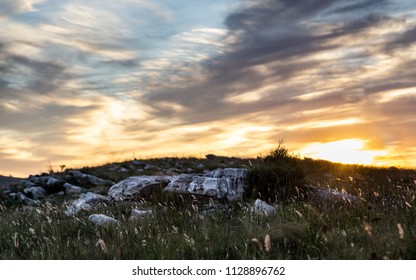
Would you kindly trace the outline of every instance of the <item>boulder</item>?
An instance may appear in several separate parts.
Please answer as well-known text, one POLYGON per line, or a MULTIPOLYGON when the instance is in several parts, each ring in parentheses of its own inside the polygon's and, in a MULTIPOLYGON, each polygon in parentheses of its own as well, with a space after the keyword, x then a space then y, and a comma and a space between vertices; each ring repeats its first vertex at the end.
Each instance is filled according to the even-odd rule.
POLYGON ((45 188, 34 186, 26 188, 23 191, 26 195, 30 195, 33 199, 37 200, 45 198, 46 192, 45 188))
POLYGON ((88 220, 96 225, 100 226, 107 225, 115 225, 119 224, 119 221, 111 217, 107 216, 103 214, 93 214, 88 217, 88 220))
POLYGON ((356 196, 330 188, 325 189, 309 186, 310 196, 314 197, 328 201, 338 201, 351 203, 352 202, 356 202, 360 200, 360 198, 356 196))
POLYGON ((67 209, 64 213, 68 216, 74 216, 78 214, 81 210, 87 210, 87 211, 95 209, 98 205, 103 204, 108 204, 112 201, 109 197, 90 192, 81 195, 79 199, 75 200, 67 209))
POLYGON ((260 215, 271 216, 276 214, 276 208, 259 199, 257 199, 254 204, 252 208, 252 213, 255 215, 260 215))
POLYGON ((66 177, 67 180, 75 184, 83 186, 95 187, 108 186, 114 184, 114 183, 108 180, 105 180, 90 174, 85 174, 77 170, 72 170, 73 171, 69 171, 66 177))
POLYGON ((151 215, 153 215, 153 214, 152 210, 143 210, 133 209, 131 212, 129 219, 129 221, 134 221, 139 220, 143 217, 151 215))
POLYGON ((87 192, 87 189, 77 186, 73 185, 69 183, 65 183, 63 186, 65 189, 65 194, 69 195, 78 194, 84 193, 87 192))
POLYGON ((38 206, 41 204, 38 201, 31 199, 24 195, 23 193, 19 192, 18 193, 14 193, 10 194, 11 197, 15 199, 17 199, 24 203, 25 205, 30 206, 38 206))
POLYGON ((176 176, 172 176, 171 181, 163 191, 188 194, 203 195, 213 197, 220 199, 226 199, 230 201, 241 199, 246 186, 245 181, 247 174, 247 170, 239 168, 227 168, 223 169, 219 169, 209 172, 202 176, 187 174, 183 174, 176 176))
POLYGON ((170 176, 132 176, 114 185, 109 189, 108 194, 111 198, 117 201, 127 200, 139 197, 145 197, 151 193, 159 187, 164 188, 170 181, 170 176))

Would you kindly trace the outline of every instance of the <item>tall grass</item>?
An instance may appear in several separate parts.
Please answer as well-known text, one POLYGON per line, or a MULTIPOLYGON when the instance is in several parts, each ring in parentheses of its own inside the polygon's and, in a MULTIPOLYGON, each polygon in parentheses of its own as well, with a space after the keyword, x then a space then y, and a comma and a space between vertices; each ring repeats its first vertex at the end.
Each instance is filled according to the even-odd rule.
MULTIPOLYGON (((212 200, 160 192, 155 194, 147 200, 117 203, 96 209, 93 213, 101 213, 119 219, 119 225, 97 226, 88 221, 89 212, 82 212, 76 217, 69 217, 64 214, 67 202, 52 200, 36 208, 13 204, 0 205, 0 259, 416 259, 416 218, 415 207, 416 171, 393 168, 377 168, 355 165, 344 165, 308 159, 304 160, 290 154, 282 147, 264 157, 250 160, 251 164, 248 181, 251 191, 243 201, 227 204, 212 200), (304 186, 309 184, 323 188, 332 188, 346 191, 361 198, 358 202, 350 203, 330 201, 306 196, 304 186), (254 199, 259 197, 267 201, 276 207, 276 216, 267 216, 252 213, 251 209, 254 199), (152 209, 153 215, 129 222, 130 211, 136 209, 152 209)), ((229 164, 225 158, 215 158, 216 163, 200 160, 207 166, 212 163, 215 168, 220 164, 229 164)), ((97 175, 105 172, 105 167, 86 170, 97 175)), ((234 160, 235 166, 246 163, 248 159, 234 160)), ((168 161, 160 160, 152 162, 156 166, 168 161)), ((195 168, 197 160, 192 159, 191 167, 195 168)), ((187 168, 185 158, 181 167, 187 168)), ((126 162, 126 168, 131 164, 126 162)))

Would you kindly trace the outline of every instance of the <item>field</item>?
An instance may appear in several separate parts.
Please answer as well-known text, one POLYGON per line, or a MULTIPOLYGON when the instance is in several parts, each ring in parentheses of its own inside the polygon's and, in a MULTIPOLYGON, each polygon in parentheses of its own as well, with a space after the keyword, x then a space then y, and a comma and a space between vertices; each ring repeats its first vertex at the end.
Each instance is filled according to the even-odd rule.
MULTIPOLYGON (((13 201, 4 193, 0 193, 0 259, 121 259, 125 260, 134 259, 287 259, 348 259, 416 259, 416 219, 415 206, 416 184, 416 170, 397 168, 346 165, 319 160, 303 159, 290 155, 281 147, 267 156, 253 159, 217 157, 203 159, 189 158, 149 159, 140 161, 157 168, 143 171, 148 175, 164 173, 169 164, 187 170, 198 171, 196 165, 210 170, 220 167, 244 167, 249 169, 247 192, 243 200, 233 203, 186 195, 173 195, 160 192, 144 199, 114 203, 95 209, 93 213, 102 213, 120 220, 119 225, 97 226, 87 220, 91 212, 83 211, 74 218, 63 214, 72 199, 59 196, 48 198, 39 207, 29 207, 13 201), (311 186, 321 189, 331 189, 357 197, 357 201, 333 198, 329 199, 314 196, 308 191, 311 186), (276 215, 254 214, 251 209, 256 198, 260 198, 276 208, 276 215), (152 210, 152 214, 133 221, 128 220, 131 209, 152 210)), ((95 167, 84 167, 82 172, 117 181, 136 174, 128 170, 131 161, 95 167), (126 172, 122 173, 108 170, 114 164, 126 168, 126 172)), ((105 193, 105 189, 93 191, 105 193)), ((68 171, 62 171, 55 174, 64 174, 68 171)))

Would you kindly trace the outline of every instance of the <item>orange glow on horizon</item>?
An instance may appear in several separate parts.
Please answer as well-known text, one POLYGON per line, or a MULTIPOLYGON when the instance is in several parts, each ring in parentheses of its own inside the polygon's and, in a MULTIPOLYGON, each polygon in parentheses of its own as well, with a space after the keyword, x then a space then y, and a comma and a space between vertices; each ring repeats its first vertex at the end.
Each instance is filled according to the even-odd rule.
POLYGON ((384 150, 373 150, 365 148, 366 140, 356 139, 346 139, 342 140, 324 143, 312 143, 308 145, 303 149, 299 151, 302 155, 309 157, 347 164, 361 164, 372 165, 377 164, 375 158, 380 156, 384 156, 388 154, 388 152, 384 150))

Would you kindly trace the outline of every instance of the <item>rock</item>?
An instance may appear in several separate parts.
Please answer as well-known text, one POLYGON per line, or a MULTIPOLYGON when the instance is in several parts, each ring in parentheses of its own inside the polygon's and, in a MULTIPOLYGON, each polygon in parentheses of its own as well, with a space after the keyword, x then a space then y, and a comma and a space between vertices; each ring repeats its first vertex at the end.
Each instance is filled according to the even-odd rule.
POLYGON ((262 215, 271 216, 275 214, 276 214, 276 208, 259 199, 257 199, 254 204, 252 208, 252 213, 256 215, 262 215))
POLYGON ((119 221, 111 217, 101 214, 93 214, 88 217, 88 220, 96 225, 102 226, 105 225, 111 225, 111 224, 115 225, 119 224, 119 221))
POLYGON ((165 191, 203 195, 214 197, 221 199, 226 199, 230 201, 238 200, 242 198, 246 184, 247 169, 241 168, 228 168, 222 169, 220 168, 207 173, 202 176, 183 174, 178 176, 174 176, 169 184, 165 189, 165 191))
POLYGON ((73 171, 69 171, 66 177, 67 180, 69 180, 74 183, 83 186, 94 186, 92 187, 108 186, 114 184, 113 182, 106 180, 104 180, 100 178, 93 175, 87 174, 85 174, 77 170, 71 170, 73 171))
POLYGON ((146 216, 153 215, 153 214, 152 210, 143 210, 133 209, 131 212, 129 219, 129 221, 135 221, 141 219, 141 218, 146 216))
POLYGON ((39 206, 40 204, 39 202, 29 198, 24 195, 23 193, 19 192, 15 194, 11 194, 12 197, 21 201, 27 205, 28 206, 39 206))
POLYGON ((87 189, 77 186, 73 185, 69 183, 65 183, 63 186, 65 189, 65 194, 70 195, 75 194, 79 194, 87 192, 87 189))
POLYGON ((115 200, 118 201, 129 199, 139 196, 140 197, 146 196, 150 193, 155 190, 159 187, 164 188, 170 181, 170 176, 132 176, 112 186, 108 192, 108 195, 115 200))
POLYGON ((90 192, 81 195, 79 199, 76 200, 69 206, 65 212, 66 216, 73 216, 77 214, 82 210, 87 210, 87 211, 95 209, 98 205, 103 204, 108 204, 112 201, 109 197, 97 194, 90 192))
POLYGON ((26 194, 30 194, 30 195, 33 199, 37 200, 45 198, 46 192, 45 188, 34 186, 31 187, 26 188, 22 191, 26 194))
POLYGON ((45 185, 44 185, 46 190, 49 194, 53 193, 57 193, 61 191, 64 191, 64 187, 65 181, 58 179, 57 179, 53 177, 49 177, 47 180, 45 185))
POLYGON ((196 168, 202 170, 206 167, 201 163, 200 163, 196 165, 196 168))
POLYGON ((310 190, 310 194, 312 197, 316 197, 324 200, 333 201, 341 201, 350 203, 353 202, 359 201, 360 199, 359 197, 343 192, 330 188, 326 189, 319 188, 310 186, 309 189, 310 190))
POLYGON ((164 190, 164 191, 180 193, 186 193, 214 197, 220 199, 226 199, 230 201, 241 199, 245 188, 245 180, 247 173, 247 169, 231 168, 227 168, 225 169, 218 169, 210 172, 202 176, 187 174, 182 174, 177 176, 173 176, 170 182, 164 190))
POLYGON ((173 176, 171 181, 164 190, 164 191, 177 193, 202 195, 214 197, 219 198, 224 198, 226 190, 225 187, 225 183, 219 178, 204 177, 193 175, 186 174, 182 174, 177 176, 173 176))

